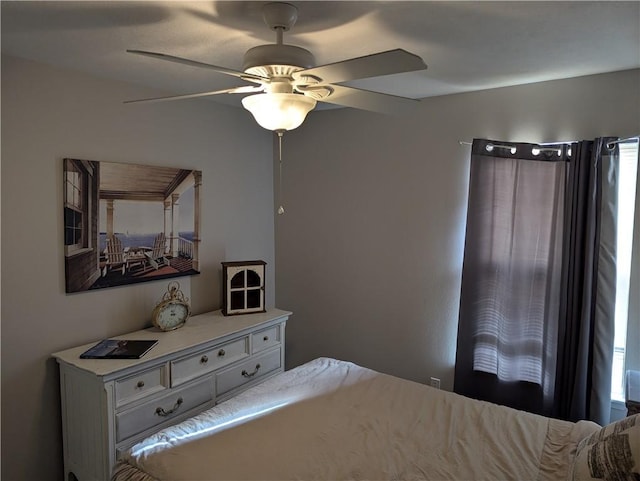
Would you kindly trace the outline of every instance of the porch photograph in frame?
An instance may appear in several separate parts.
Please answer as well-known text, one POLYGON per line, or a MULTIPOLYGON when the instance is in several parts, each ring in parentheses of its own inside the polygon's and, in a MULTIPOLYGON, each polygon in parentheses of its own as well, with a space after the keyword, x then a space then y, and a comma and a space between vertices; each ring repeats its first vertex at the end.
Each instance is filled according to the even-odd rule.
POLYGON ((200 190, 202 186, 201 171, 187 169, 65 158, 63 162, 63 175, 65 287, 67 293, 119 286, 147 281, 199 274, 200 220, 200 190))

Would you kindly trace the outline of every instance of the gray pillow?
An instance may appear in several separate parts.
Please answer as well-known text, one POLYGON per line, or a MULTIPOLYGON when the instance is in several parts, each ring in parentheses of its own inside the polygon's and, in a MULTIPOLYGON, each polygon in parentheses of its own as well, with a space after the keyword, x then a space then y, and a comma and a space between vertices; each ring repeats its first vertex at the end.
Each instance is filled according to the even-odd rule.
POLYGON ((569 481, 607 480, 612 481, 640 481, 640 413, 608 425, 582 440, 578 444, 573 464, 569 474, 569 481))

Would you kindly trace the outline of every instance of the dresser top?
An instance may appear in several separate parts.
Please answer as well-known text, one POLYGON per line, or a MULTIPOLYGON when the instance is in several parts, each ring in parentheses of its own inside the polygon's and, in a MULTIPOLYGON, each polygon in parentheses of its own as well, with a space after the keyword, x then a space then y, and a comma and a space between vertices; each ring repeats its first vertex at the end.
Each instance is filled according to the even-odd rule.
POLYGON ((270 308, 267 312, 228 316, 224 316, 220 310, 208 312, 190 317, 182 328, 172 331, 165 332, 153 327, 121 335, 110 337, 111 339, 146 340, 159 340, 157 344, 146 354, 141 359, 81 359, 80 355, 101 340, 96 341, 52 354, 59 362, 69 364, 92 373, 98 376, 103 376, 163 357, 181 350, 188 349, 218 339, 223 340, 227 337, 255 329, 263 324, 267 325, 282 321, 292 314, 291 312, 270 308))

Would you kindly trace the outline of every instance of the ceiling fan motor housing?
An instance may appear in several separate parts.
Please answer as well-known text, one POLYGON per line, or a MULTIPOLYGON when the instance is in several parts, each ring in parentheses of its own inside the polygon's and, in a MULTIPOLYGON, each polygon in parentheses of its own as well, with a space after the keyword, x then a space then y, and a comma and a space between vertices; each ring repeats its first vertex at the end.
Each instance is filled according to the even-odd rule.
POLYGON ((269 44, 251 48, 245 53, 243 63, 243 71, 248 73, 270 77, 277 72, 272 72, 272 67, 281 66, 285 66, 292 67, 289 74, 298 70, 310 68, 315 66, 315 60, 313 54, 309 51, 303 48, 291 45, 281 44, 269 44))

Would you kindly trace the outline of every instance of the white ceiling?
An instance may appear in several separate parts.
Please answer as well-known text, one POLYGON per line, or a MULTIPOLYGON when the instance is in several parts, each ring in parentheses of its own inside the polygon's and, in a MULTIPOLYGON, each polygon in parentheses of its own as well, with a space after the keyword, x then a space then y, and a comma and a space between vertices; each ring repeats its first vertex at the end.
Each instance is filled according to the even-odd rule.
MULTIPOLYGON (((424 71, 380 77, 349 83, 360 88, 415 98, 419 98, 636 68, 640 68, 640 2, 594 1, 509 2, 343 1, 293 1, 299 10, 297 23, 284 37, 285 42, 312 50, 319 65, 400 47, 421 56, 430 68, 424 71)), ((229 88, 245 82, 213 71, 125 53, 125 49, 138 49, 164 53, 240 70, 244 52, 253 46, 275 42, 275 35, 262 21, 262 2, 66 1, 1 1, 2 51, 12 55, 164 90, 170 95, 229 88)), ((208 98, 239 106, 239 95, 222 95, 208 98)), ((204 99, 180 100, 199 103, 204 99)))

